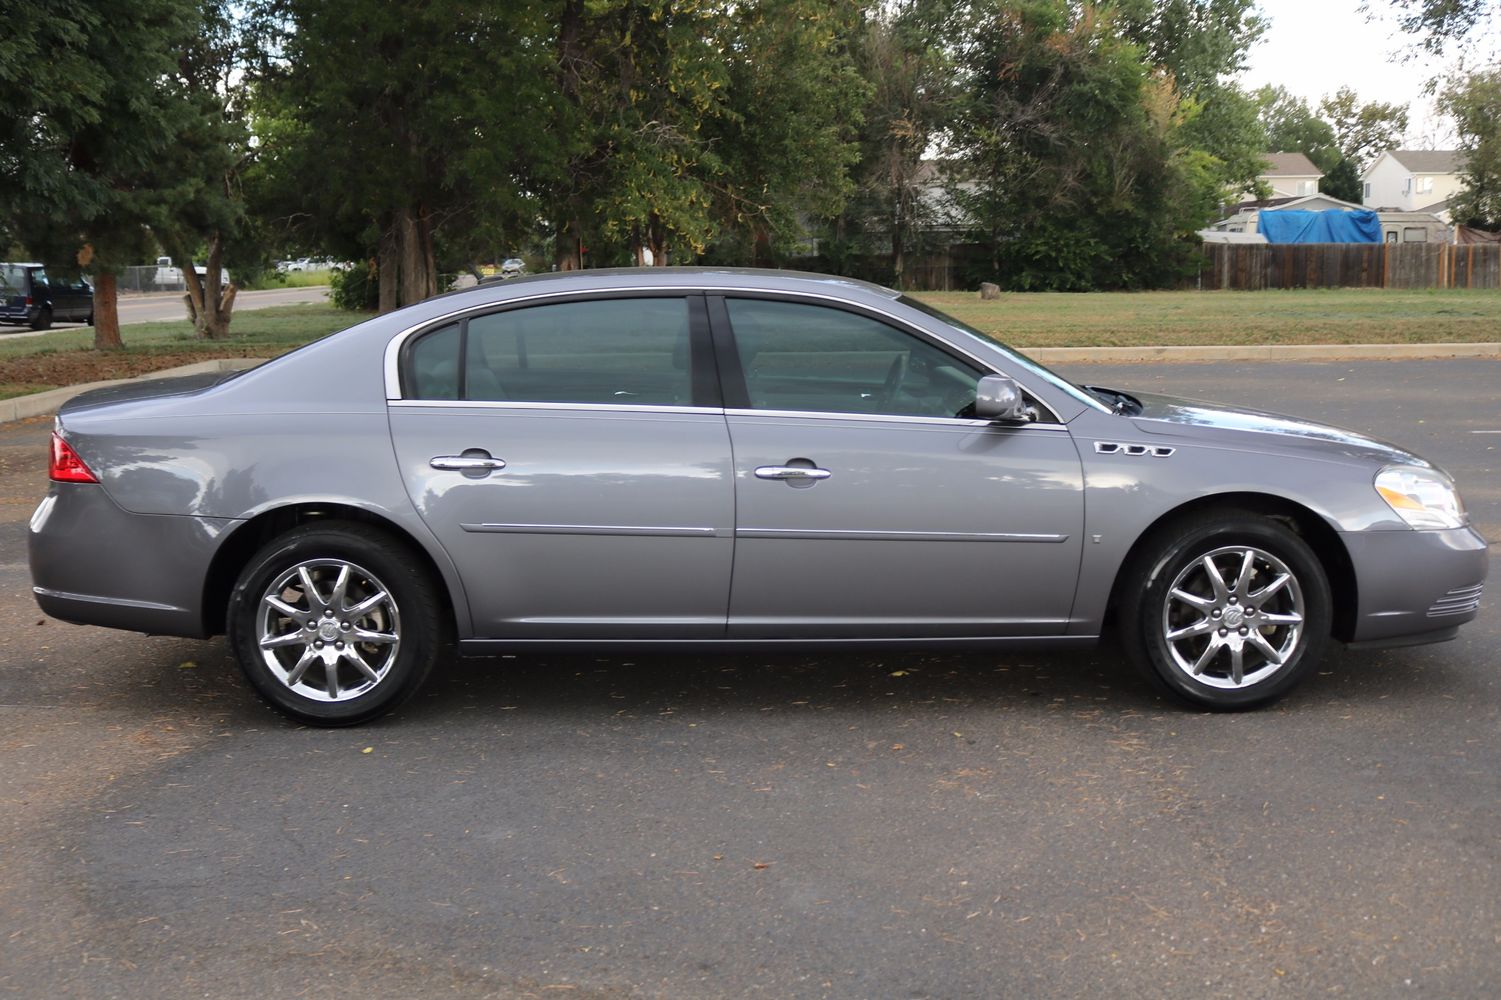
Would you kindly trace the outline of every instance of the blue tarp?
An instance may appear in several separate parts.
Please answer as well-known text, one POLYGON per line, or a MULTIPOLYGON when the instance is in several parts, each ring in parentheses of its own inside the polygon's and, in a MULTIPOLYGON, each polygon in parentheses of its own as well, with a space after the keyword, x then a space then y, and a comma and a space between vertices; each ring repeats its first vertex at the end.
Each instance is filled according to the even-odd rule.
POLYGON ((1259 213, 1258 228, 1270 243, 1382 243, 1382 231, 1377 212, 1369 210, 1335 210, 1316 211, 1292 209, 1263 210, 1259 213))

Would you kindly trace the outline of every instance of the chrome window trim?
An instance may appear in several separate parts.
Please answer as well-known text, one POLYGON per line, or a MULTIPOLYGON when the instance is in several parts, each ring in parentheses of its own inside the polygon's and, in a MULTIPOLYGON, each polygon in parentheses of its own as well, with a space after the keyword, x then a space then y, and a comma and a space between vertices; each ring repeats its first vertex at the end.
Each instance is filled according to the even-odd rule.
MULTIPOLYGON (((659 292, 669 295, 709 294, 731 296, 736 293, 752 297, 769 297, 780 301, 819 300, 880 315, 910 335, 914 329, 942 343, 944 347, 966 358, 989 374, 1009 375, 995 366, 941 335, 881 308, 827 293, 706 284, 676 285, 636 285, 601 289, 542 292, 484 303, 453 310, 412 325, 396 333, 387 343, 384 359, 384 377, 387 402, 403 401, 400 379, 400 353, 405 342, 416 334, 472 315, 502 311, 525 304, 539 304, 548 300, 604 298, 659 292)), ((1049 424, 1064 426, 1056 411, 1043 399, 1036 401, 1051 417, 1049 424)), ((801 414, 815 411, 790 411, 801 414)))
POLYGON ((727 408, 723 411, 726 417, 761 417, 781 419, 816 419, 911 424, 951 427, 1000 428, 1015 431, 1067 432, 1066 426, 1060 423, 998 424, 989 420, 973 418, 955 418, 886 414, 857 413, 832 411, 771 410, 739 408, 727 408))
POLYGON ((541 410, 605 412, 701 414, 723 416, 723 408, 673 405, 574 403, 510 401, 393 399, 387 401, 388 406, 407 408, 488 409, 509 410, 541 410))

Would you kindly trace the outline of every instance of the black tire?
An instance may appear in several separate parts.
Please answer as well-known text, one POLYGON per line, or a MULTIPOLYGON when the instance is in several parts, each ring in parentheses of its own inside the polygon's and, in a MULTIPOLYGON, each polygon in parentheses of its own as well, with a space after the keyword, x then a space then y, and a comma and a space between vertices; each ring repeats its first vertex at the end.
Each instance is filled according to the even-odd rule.
POLYGON ((387 713, 416 692, 449 642, 450 628, 438 583, 420 568, 422 562, 408 544, 379 529, 351 522, 327 522, 296 527, 268 543, 245 566, 231 594, 227 617, 228 642, 252 687, 273 707, 301 723, 330 727, 357 725, 387 713), (296 618, 276 610, 265 599, 270 589, 285 580, 288 586, 275 592, 276 599, 299 614, 296 618), (309 566, 315 598, 308 599, 296 571, 309 566), (336 588, 341 566, 350 567, 343 599, 336 588), (261 650, 262 637, 288 640, 276 649, 261 650), (387 597, 361 616, 359 607, 384 593, 387 597), (337 606, 357 612, 346 622, 333 612, 337 606), (374 642, 357 642, 354 636, 369 636, 374 642), (353 659, 367 664, 357 671, 353 659), (333 660, 331 684, 327 659, 333 660))
POLYGON ((88 327, 94 327, 94 313, 91 308, 91 310, 87 316, 85 322, 88 327))
POLYGON ((53 315, 51 308, 44 306, 38 312, 35 318, 30 321, 30 328, 35 331, 39 331, 49 329, 52 323, 53 315))
POLYGON ((1124 576, 1120 618, 1121 637, 1131 658, 1156 686, 1182 700, 1210 710, 1243 710, 1266 704, 1289 692, 1320 661, 1330 633, 1332 600, 1326 573, 1315 553, 1297 533, 1279 521, 1248 511, 1221 511, 1176 521, 1149 538, 1124 576), (1207 566, 1212 563, 1224 587, 1217 589, 1207 566), (1264 589, 1286 574, 1291 579, 1270 590, 1264 589), (1250 566, 1244 582, 1237 569, 1250 566))

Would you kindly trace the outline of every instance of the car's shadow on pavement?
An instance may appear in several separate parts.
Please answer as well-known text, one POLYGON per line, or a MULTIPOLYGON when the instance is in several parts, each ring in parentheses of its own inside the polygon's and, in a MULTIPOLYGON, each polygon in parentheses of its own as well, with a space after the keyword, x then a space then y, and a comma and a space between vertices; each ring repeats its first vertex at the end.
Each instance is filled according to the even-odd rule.
MULTIPOLYGON (((1208 715, 1159 693, 1112 643, 1088 651, 1065 653, 972 652, 832 652, 818 656, 789 652, 716 654, 562 655, 529 654, 512 657, 443 659, 415 698, 372 726, 471 724, 477 719, 544 715, 599 722, 641 716, 697 714, 730 717, 799 710, 881 713, 991 707, 1031 715, 1088 712, 1208 715)), ((1314 672, 1272 710, 1321 712, 1395 699, 1415 709, 1425 700, 1466 698, 1473 683, 1438 646, 1369 652, 1332 648, 1314 672)), ((254 695, 221 641, 173 643, 135 683, 114 686, 111 702, 132 714, 159 715, 175 706, 198 715, 215 716, 230 727, 277 725, 278 717, 254 695)))

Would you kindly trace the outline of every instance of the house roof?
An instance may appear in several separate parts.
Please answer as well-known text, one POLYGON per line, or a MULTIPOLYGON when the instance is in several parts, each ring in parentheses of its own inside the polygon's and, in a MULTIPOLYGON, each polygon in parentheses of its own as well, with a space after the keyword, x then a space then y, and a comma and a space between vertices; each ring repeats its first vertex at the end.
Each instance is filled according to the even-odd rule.
POLYGON ((1388 150, 1389 155, 1410 172, 1422 174, 1435 174, 1456 173, 1463 165, 1465 154, 1459 150, 1388 150))
POLYGON ((1304 176, 1323 177, 1323 172, 1302 152, 1271 152, 1263 154, 1262 158, 1270 165, 1258 176, 1304 176))

